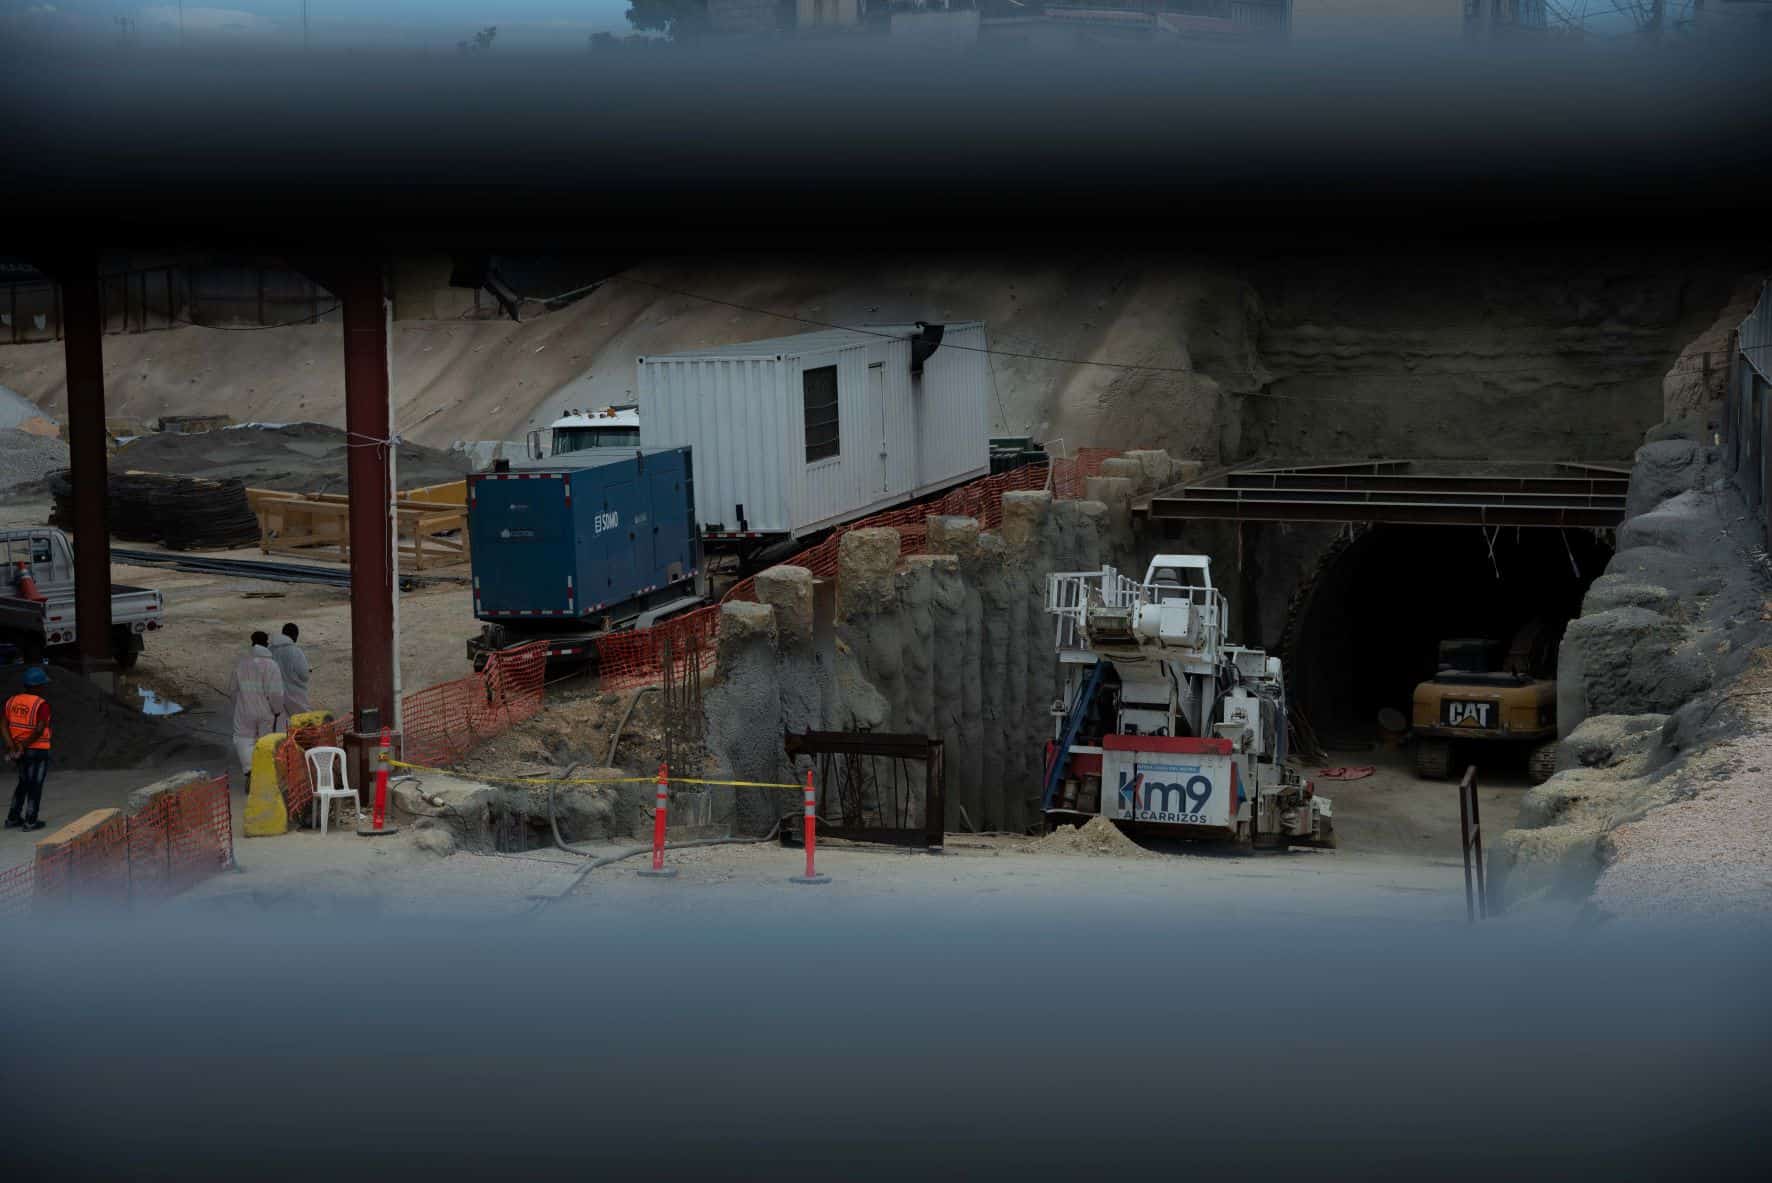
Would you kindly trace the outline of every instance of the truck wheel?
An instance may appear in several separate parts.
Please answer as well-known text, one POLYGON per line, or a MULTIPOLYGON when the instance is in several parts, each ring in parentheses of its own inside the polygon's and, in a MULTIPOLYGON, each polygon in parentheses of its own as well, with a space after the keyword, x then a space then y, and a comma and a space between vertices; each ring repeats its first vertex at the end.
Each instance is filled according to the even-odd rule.
POLYGON ((1534 785, 1544 784, 1557 772, 1558 745, 1553 742, 1540 745, 1533 750, 1528 759, 1529 776, 1534 785))
POLYGON ((114 661, 118 669, 131 671, 135 666, 139 655, 143 647, 141 638, 126 626, 114 626, 112 632, 114 661))
POLYGON ((1422 779, 1443 780, 1449 776, 1452 765, 1452 746, 1450 740, 1431 738, 1421 738, 1416 741, 1414 759, 1417 775, 1422 779))

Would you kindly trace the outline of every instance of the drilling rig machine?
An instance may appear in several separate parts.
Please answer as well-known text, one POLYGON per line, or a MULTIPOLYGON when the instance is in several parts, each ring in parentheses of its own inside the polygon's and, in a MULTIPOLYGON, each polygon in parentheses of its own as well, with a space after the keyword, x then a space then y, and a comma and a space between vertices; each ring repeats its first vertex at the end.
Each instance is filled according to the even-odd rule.
POLYGON ((1046 610, 1056 618, 1056 649, 1064 676, 1064 697, 1054 705, 1055 737, 1048 745, 1042 804, 1048 827, 1081 817, 1102 815, 1126 828, 1230 842, 1240 847, 1334 846, 1331 802, 1287 764, 1287 714, 1281 660, 1262 651, 1227 643, 1228 604, 1211 582, 1210 559, 1201 555, 1157 555, 1140 583, 1107 566, 1096 572, 1049 574, 1046 610))

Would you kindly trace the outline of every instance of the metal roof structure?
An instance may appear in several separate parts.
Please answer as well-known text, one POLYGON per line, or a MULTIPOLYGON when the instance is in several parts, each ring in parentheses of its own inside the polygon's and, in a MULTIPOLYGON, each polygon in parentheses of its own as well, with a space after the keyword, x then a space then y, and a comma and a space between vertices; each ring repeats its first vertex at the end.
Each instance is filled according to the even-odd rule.
POLYGON ((1628 468, 1560 461, 1531 472, 1504 471, 1521 467, 1473 462, 1467 472, 1416 472, 1416 461, 1399 460, 1283 467, 1243 467, 1220 472, 1159 492, 1134 504, 1134 511, 1155 520, 1215 519, 1241 521, 1379 523, 1395 524, 1615 528, 1623 521, 1629 478, 1628 468))

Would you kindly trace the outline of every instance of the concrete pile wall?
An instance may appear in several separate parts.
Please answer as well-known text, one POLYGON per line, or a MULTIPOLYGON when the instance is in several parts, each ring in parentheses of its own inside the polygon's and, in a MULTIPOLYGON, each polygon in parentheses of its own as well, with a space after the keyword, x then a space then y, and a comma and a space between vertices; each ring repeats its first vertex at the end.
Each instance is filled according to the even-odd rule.
MULTIPOLYGON (((782 734, 810 729, 912 733, 944 740, 947 797, 944 824, 950 832, 1023 831, 1037 825, 1044 746, 1053 731, 1052 707, 1062 688, 1054 647, 1056 620, 1045 612, 1046 576, 1051 572, 1093 570, 1109 563, 1131 570, 1138 562, 1130 514, 1131 498, 1179 478, 1167 453, 1130 453, 1089 482, 1089 501, 1055 501, 1044 491, 1005 494, 1000 528, 984 531, 973 518, 929 516, 924 554, 902 558, 896 529, 855 529, 841 537, 836 588, 824 589, 801 567, 776 567, 757 577, 758 603, 729 602, 722 608, 717 671, 706 696, 709 751, 731 776, 786 782, 797 774, 783 753, 782 734)), ((765 830, 796 804, 777 791, 757 790, 739 794, 739 828, 750 833, 765 830)))
POLYGON ((1659 806, 1697 795, 1703 779, 1691 758, 1700 751, 1741 733, 1746 723, 1729 690, 1735 680, 1772 654, 1772 577, 1736 492, 1725 482, 1711 429, 1699 421, 1658 427, 1636 457, 1616 554, 1584 599, 1582 615, 1570 623, 1560 646, 1558 675, 1559 773, 1524 796, 1517 828, 1504 833, 1492 852, 1492 880, 1508 905, 1543 897, 1584 898, 1614 855, 1609 834, 1659 806))

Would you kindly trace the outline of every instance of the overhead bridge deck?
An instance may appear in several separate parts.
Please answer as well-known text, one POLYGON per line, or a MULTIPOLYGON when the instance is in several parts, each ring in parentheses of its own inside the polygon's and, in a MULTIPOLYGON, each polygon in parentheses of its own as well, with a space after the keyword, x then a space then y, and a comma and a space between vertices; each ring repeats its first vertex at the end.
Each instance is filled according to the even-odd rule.
POLYGON ((1487 526, 1615 528, 1623 521, 1629 474, 1626 468, 1571 462, 1534 465, 1487 463, 1469 465, 1474 471, 1418 471, 1423 462, 1396 460, 1288 467, 1252 466, 1221 471, 1155 494, 1134 504, 1134 512, 1156 520, 1294 521, 1487 526))

